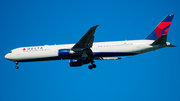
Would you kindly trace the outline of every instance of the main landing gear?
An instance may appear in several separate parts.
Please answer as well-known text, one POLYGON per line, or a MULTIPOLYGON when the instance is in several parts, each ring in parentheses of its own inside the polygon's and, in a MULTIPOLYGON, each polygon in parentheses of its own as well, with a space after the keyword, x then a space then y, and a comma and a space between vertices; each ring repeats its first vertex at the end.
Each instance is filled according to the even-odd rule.
POLYGON ((96 64, 95 66, 94 61, 91 62, 92 65, 90 65, 87 67, 91 70, 94 68, 96 68, 96 64))
POLYGON ((18 62, 15 62, 15 66, 16 64, 15 68, 18 69, 19 69, 18 62))
POLYGON ((96 65, 94 64, 90 65, 87 67, 91 70, 94 68, 96 68, 96 65))

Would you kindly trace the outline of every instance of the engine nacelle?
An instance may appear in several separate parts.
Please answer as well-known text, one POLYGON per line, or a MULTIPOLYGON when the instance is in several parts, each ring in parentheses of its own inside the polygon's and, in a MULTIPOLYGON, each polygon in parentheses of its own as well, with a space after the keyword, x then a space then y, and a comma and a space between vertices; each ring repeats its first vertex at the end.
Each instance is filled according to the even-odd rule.
POLYGON ((61 49, 58 51, 58 55, 61 56, 68 56, 75 53, 75 52, 69 49, 61 49))
POLYGON ((83 64, 82 60, 78 59, 70 59, 69 62, 69 64, 71 67, 82 66, 83 64))
POLYGON ((91 62, 88 60, 74 59, 70 59, 69 61, 69 65, 72 67, 82 66, 83 64, 87 64, 91 62))

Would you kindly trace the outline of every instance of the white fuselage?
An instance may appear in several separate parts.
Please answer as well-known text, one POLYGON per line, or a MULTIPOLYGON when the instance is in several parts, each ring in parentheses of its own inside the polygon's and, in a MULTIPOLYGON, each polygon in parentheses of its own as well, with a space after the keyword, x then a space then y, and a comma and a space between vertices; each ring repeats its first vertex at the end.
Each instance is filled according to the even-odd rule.
MULTIPOLYGON (((93 51, 94 57, 103 57, 122 56, 127 56, 139 54, 150 51, 168 46, 171 43, 167 42, 166 44, 160 46, 158 45, 150 45, 155 41, 153 40, 133 40, 131 41, 121 41, 103 42, 95 42, 93 43, 93 47, 90 49, 93 51)), ((70 49, 75 45, 73 44, 65 44, 63 45, 50 45, 40 46, 24 47, 13 49, 10 53, 6 54, 5 58, 12 61, 21 62, 37 61, 52 60, 73 59, 75 59, 78 57, 70 57, 72 56, 67 57, 63 57, 59 56, 59 50, 62 49, 70 49)))

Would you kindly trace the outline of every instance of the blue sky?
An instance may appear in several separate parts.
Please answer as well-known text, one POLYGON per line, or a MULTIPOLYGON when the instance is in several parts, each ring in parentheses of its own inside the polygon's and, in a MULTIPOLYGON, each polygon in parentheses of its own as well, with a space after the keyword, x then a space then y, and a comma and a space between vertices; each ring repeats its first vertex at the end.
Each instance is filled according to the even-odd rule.
POLYGON ((118 0, 64 0, 66 1, 58 0, 32 0, 28 1, 20 0, 0 0, 0 36, 1 46, 0 59, 1 63, 0 78, 0 101, 37 101, 41 100, 46 101, 97 101, 101 100, 108 101, 180 101, 180 81, 179 42, 179 31, 180 15, 179 6, 180 2, 176 0, 127 0, 122 1, 118 0), (173 48, 165 48, 124 59, 111 61, 96 61, 97 69, 89 70, 87 65, 76 68, 69 67, 69 60, 57 61, 33 62, 19 64, 20 68, 16 71, 14 62, 9 61, 4 58, 5 54, 14 48, 26 46, 52 45, 57 44, 76 43, 88 30, 92 26, 100 24, 95 33, 95 42, 141 39, 145 38, 167 14, 175 14, 171 27, 168 34, 168 41, 179 47, 173 48))

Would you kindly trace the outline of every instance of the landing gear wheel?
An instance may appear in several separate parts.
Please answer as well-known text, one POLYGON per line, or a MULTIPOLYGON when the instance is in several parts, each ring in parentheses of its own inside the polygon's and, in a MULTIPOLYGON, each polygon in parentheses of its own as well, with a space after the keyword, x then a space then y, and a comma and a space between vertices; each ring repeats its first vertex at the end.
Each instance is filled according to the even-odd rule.
POLYGON ((19 69, 19 66, 14 67, 17 69, 19 69))
POLYGON ((93 66, 91 67, 96 68, 96 65, 94 64, 91 65, 93 66))
POLYGON ((90 65, 88 67, 91 71, 93 67, 90 65))
POLYGON ((19 62, 15 61, 15 66, 16 64, 15 68, 18 69, 19 69, 18 63, 19 62))

